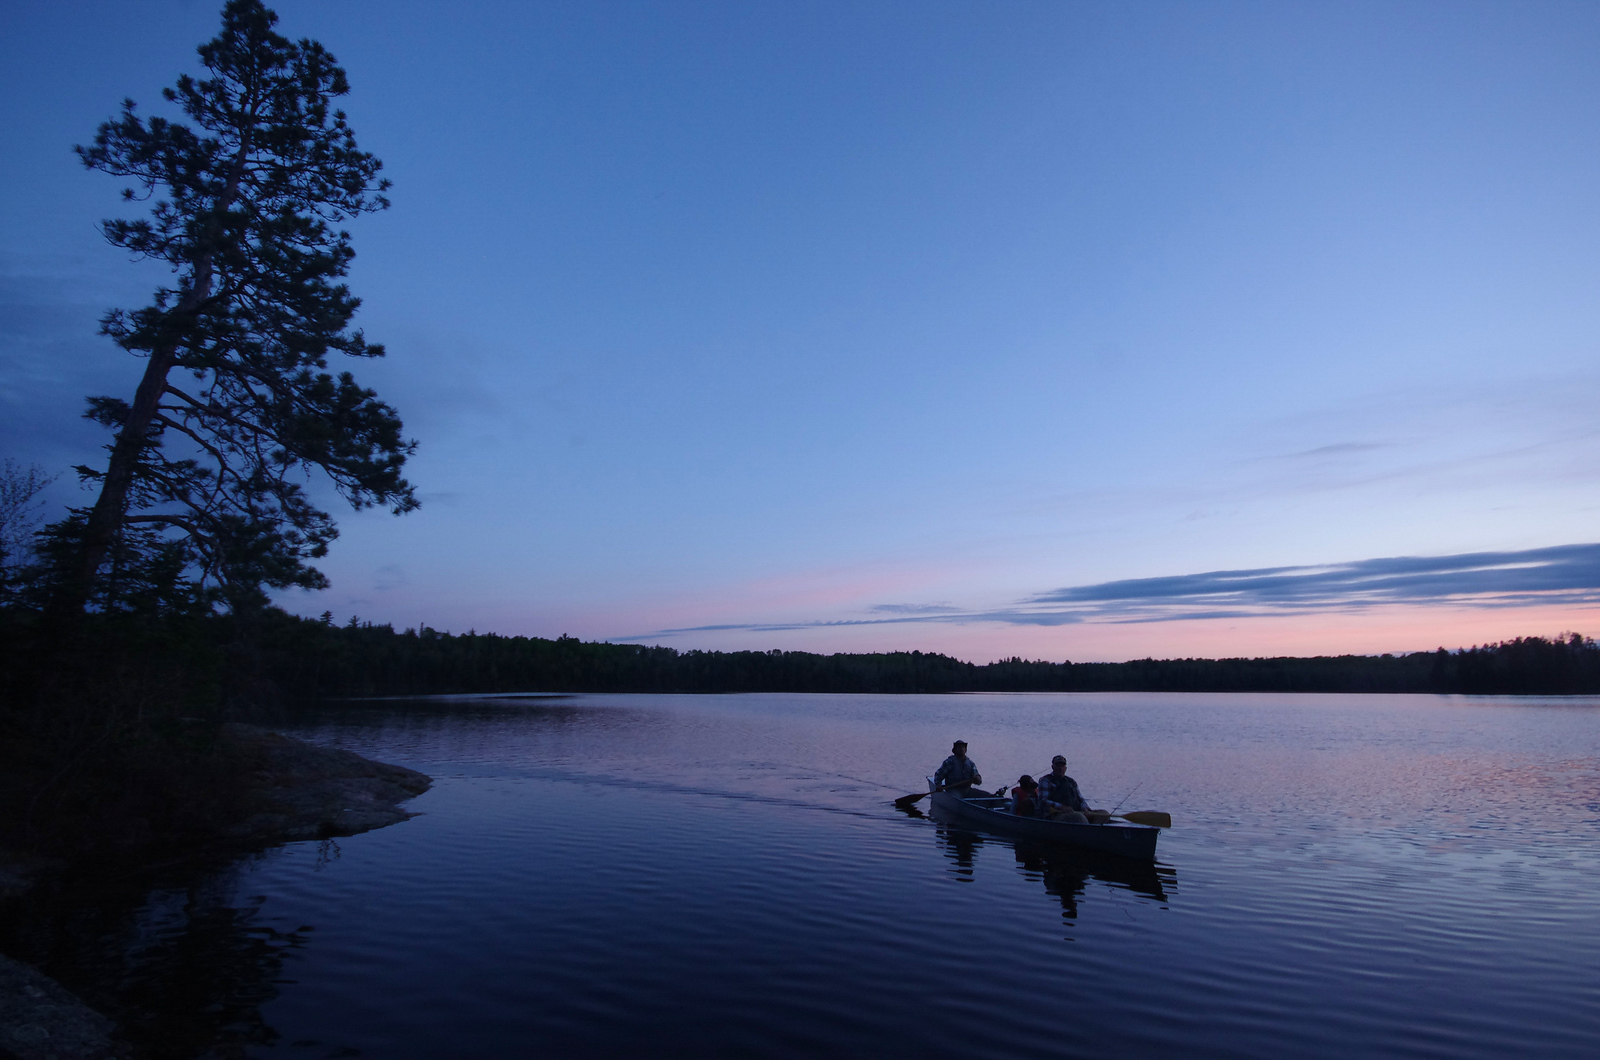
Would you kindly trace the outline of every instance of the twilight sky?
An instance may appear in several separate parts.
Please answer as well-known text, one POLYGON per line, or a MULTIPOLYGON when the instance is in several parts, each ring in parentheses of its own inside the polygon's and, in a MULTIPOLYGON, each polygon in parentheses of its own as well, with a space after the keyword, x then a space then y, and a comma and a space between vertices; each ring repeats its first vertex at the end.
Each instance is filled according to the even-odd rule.
MULTIPOLYGON (((357 324, 391 356, 353 369, 399 409, 421 447, 411 469, 425 507, 409 517, 342 511, 327 592, 285 594, 290 610, 443 628, 722 648, 945 651, 970 660, 1402 651, 1600 628, 1600 6, 1574 3, 543 3, 294 2, 275 4, 283 34, 319 38, 350 71, 352 125, 395 182, 393 210, 355 222, 357 324)), ((148 113, 217 27, 219 3, 13 3, 0 9, 0 454, 56 471, 97 458, 98 430, 78 419, 86 393, 130 395, 142 365, 94 334, 102 310, 143 303, 159 276, 104 245, 94 223, 121 212, 118 181, 83 170, 71 153, 128 95, 148 113)), ((66 473, 52 502, 89 503, 66 473)))

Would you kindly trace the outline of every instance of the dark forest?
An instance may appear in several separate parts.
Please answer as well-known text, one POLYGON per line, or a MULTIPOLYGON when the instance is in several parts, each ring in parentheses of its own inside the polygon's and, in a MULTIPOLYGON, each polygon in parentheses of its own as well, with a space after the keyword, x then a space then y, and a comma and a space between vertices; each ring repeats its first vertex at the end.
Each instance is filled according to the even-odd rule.
POLYGON ((981 665, 921 651, 825 655, 796 651, 680 651, 669 647, 589 642, 566 636, 554 639, 394 628, 355 622, 342 626, 278 614, 263 635, 261 666, 281 693, 303 703, 317 698, 529 691, 596 692, 845 692, 868 693, 992 692, 1337 692, 1503 694, 1571 694, 1600 692, 1600 647, 1583 636, 1526 637, 1484 646, 1400 655, 1209 659, 1145 659, 1116 663, 1057 663, 1011 658, 981 665))

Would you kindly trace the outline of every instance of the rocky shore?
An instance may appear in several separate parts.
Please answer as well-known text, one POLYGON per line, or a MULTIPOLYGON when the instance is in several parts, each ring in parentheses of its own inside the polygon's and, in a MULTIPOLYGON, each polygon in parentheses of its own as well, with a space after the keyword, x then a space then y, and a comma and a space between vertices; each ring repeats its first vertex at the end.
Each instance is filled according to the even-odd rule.
MULTIPOLYGON (((220 733, 219 746, 244 783, 234 819, 224 824, 206 850, 190 851, 197 856, 257 850, 290 841, 344 837, 402 822, 415 815, 399 805, 429 789, 431 778, 414 770, 371 760, 352 752, 318 746, 259 727, 230 723, 220 733)), ((94 1011, 39 969, 0 955, 0 1060, 119 1060, 134 1054, 117 1040, 113 1021, 94 1011)), ((76 870, 61 860, 33 853, 0 849, 0 900, 18 898, 47 878, 76 870)))
POLYGON ((93 1010, 53 980, 27 964, 0 955, 0 1060, 119 1060, 132 1054, 115 1039, 113 1021, 93 1010))
POLYGON ((288 841, 349 836, 406 820, 415 815, 401 808, 399 804, 425 792, 432 783, 428 776, 404 767, 373 761, 353 752, 321 747, 257 727, 235 724, 224 728, 224 738, 252 778, 247 801, 251 814, 225 830, 225 838, 249 847, 266 846, 288 841))

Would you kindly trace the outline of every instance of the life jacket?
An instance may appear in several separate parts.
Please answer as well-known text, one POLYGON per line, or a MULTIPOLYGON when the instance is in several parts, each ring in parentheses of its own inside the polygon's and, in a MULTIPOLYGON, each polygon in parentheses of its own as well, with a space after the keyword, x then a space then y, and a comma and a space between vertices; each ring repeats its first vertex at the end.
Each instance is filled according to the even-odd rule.
POLYGON ((1030 794, 1019 787, 1014 791, 1012 812, 1018 816, 1038 816, 1040 807, 1037 788, 1030 794))

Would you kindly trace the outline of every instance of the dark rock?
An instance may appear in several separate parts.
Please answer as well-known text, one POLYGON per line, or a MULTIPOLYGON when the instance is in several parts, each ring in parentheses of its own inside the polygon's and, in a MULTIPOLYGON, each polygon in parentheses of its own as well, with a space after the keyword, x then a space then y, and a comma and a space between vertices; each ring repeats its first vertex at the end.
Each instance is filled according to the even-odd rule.
POLYGON ((426 775, 403 767, 372 761, 352 752, 321 747, 259 728, 236 724, 225 727, 224 737, 250 775, 248 805, 254 812, 227 830, 228 838, 252 844, 347 836, 407 820, 415 815, 400 808, 399 804, 426 791, 432 782, 426 775))
POLYGON ((61 871, 66 863, 60 859, 26 852, 0 848, 0 900, 19 897, 31 889, 40 878, 61 871))
POLYGON ((19 1060, 114 1060, 130 1055, 125 1047, 113 1039, 113 1024, 47 976, 28 965, 0 956, 0 1057, 14 1056, 19 1060))

